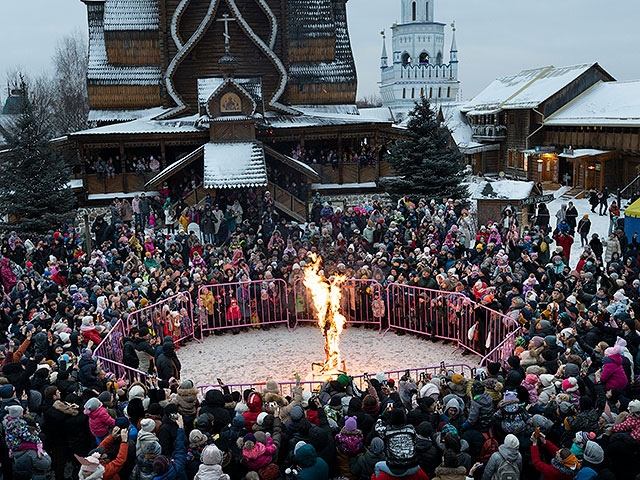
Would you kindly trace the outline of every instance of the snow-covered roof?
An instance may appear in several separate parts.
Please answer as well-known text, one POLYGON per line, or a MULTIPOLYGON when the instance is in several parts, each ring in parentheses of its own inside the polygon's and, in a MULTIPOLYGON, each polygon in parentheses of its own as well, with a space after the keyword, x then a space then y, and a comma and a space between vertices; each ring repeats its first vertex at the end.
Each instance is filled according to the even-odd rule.
MULTIPOLYGON (((489 149, 487 150, 499 149, 499 144, 483 144, 472 140, 472 128, 467 118, 461 111, 462 104, 456 103, 444 104, 440 106, 443 118, 443 124, 449 131, 452 137, 459 149, 462 153, 470 153, 480 151, 479 149, 489 149)), ((405 127, 411 117, 407 117, 402 123, 405 127)))
POLYGON ((127 66, 110 64, 107 55, 104 33, 104 13, 105 5, 101 3, 87 3, 89 32, 89 57, 87 79, 90 85, 159 85, 161 81, 161 68, 157 66, 127 66))
POLYGON ((556 126, 606 126, 635 127, 640 126, 640 80, 624 82, 602 82, 597 84, 544 121, 545 125, 556 126))
POLYGON ((159 26, 159 9, 157 0, 106 0, 104 6, 104 29, 110 31, 158 30, 159 26))
MULTIPOLYGON (((254 78, 237 78, 229 79, 229 81, 234 82, 254 100, 259 111, 263 111, 262 82, 261 78, 258 77, 254 78)), ((203 108, 206 108, 207 103, 212 94, 225 83, 226 79, 219 77, 214 78, 202 78, 197 80, 199 105, 203 108)))
POLYGON ((346 114, 314 112, 307 110, 308 113, 299 116, 278 114, 273 112, 266 112, 264 120, 265 124, 273 128, 292 128, 315 127, 342 125, 366 124, 377 123, 390 123, 390 120, 385 120, 374 117, 366 117, 362 115, 355 115, 348 113, 346 114))
MULTIPOLYGON (((194 115, 173 120, 153 120, 158 114, 157 109, 149 109, 153 111, 146 116, 132 121, 103 126, 72 133, 68 136, 93 135, 135 134, 147 134, 161 133, 165 134, 180 133, 195 133, 203 131, 196 127, 199 116, 194 115)), ((161 108, 159 112, 165 111, 161 108)))
POLYGON ((344 104, 342 105, 296 105, 294 108, 300 112, 311 115, 334 114, 342 114, 359 115, 361 112, 355 104, 344 104))
POLYGON ((82 179, 72 179, 68 182, 69 188, 74 189, 78 189, 83 187, 84 185, 84 180, 82 179))
POLYGON ((145 184, 145 188, 151 186, 158 184, 167 179, 185 167, 193 161, 203 155, 204 147, 200 145, 197 149, 171 164, 160 172, 145 184))
POLYGON ((608 153, 610 152, 596 149, 574 149, 572 154, 566 153, 559 154, 558 156, 564 158, 573 159, 585 157, 590 156, 597 156, 608 153))
POLYGON ((511 180, 500 180, 495 182, 483 181, 479 183, 472 197, 475 200, 512 200, 517 201, 525 199, 529 197, 534 187, 534 182, 527 182, 511 180))
POLYGON ((392 111, 390 107, 373 107, 369 108, 363 108, 359 109, 360 113, 364 117, 376 118, 383 121, 390 122, 395 122, 395 118, 392 111))
POLYGON ((535 108, 557 93, 598 63, 590 63, 563 67, 548 66, 522 71, 516 74, 498 78, 469 102, 462 107, 462 111, 470 115, 492 114, 504 109, 522 109, 535 108))
POLYGON ((147 117, 154 117, 165 111, 161 106, 148 109, 130 110, 90 110, 88 118, 88 122, 123 122, 135 120, 147 117))
POLYGON ((376 188, 377 186, 376 182, 363 182, 359 183, 332 184, 319 184, 315 183, 311 185, 312 190, 330 190, 337 189, 346 190, 357 189, 372 188, 376 188))
POLYGON ((258 142, 239 142, 217 143, 211 142, 204 145, 204 188, 237 188, 266 186, 268 183, 264 151, 262 144, 258 142))

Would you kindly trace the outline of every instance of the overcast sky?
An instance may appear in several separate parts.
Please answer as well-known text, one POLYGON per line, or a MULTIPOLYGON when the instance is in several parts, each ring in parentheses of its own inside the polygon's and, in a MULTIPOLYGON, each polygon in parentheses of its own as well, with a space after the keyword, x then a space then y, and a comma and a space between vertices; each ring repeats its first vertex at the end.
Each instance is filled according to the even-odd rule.
MULTIPOLYGON (((636 0, 616 0, 610 3, 599 0, 485 0, 435 0, 435 20, 447 24, 456 21, 463 98, 471 98, 498 76, 517 72, 523 69, 553 64, 557 66, 597 61, 618 80, 640 79, 640 64, 637 51, 640 44, 640 3, 636 0)), ((0 75, 18 66, 35 73, 48 68, 57 39, 76 28, 86 32, 86 6, 79 0, 0 0, 0 16, 3 20, 0 30, 0 75)), ((348 5, 350 31, 359 77, 359 96, 377 93, 378 89, 381 42, 380 30, 386 29, 388 36, 390 24, 400 19, 400 0, 349 0, 348 5)), ((451 30, 447 27, 447 51, 451 38, 451 30)))

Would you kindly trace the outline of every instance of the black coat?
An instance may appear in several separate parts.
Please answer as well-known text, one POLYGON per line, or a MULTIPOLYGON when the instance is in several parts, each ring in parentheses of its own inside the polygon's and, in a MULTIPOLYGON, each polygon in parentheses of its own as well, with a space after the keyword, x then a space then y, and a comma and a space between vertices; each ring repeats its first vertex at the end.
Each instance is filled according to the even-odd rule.
POLYGON ((231 416, 229 412, 225 407, 224 394, 218 390, 209 390, 206 394, 202 406, 200 410, 200 414, 208 413, 212 414, 214 418, 213 429, 214 434, 220 433, 224 428, 228 426, 231 421, 231 416))

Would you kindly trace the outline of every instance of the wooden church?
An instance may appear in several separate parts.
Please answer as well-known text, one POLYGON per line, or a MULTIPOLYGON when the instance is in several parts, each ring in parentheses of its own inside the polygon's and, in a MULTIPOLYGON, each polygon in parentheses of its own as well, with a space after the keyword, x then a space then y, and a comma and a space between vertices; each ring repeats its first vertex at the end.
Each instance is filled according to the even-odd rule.
POLYGON ((73 175, 85 205, 106 204, 115 196, 130 197, 143 191, 152 193, 177 183, 192 203, 221 189, 251 188, 272 190, 278 208, 293 219, 305 220, 310 191, 321 191, 325 194, 374 191, 377 178, 392 174, 381 154, 386 145, 401 135, 392 126, 392 116, 387 109, 359 109, 355 106, 357 80, 347 23, 346 0, 82 0, 87 5, 89 28, 89 63, 87 79, 93 128, 68 135, 67 145, 77 150, 78 161, 73 175), (290 189, 292 181, 307 188, 290 189))

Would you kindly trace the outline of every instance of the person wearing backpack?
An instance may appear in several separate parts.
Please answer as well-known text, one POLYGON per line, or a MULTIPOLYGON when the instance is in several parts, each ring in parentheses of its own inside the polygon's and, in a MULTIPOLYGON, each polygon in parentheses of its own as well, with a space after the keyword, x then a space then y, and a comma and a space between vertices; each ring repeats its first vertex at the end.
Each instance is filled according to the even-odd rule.
POLYGON ((482 480, 519 480, 522 469, 522 457, 519 451, 520 442, 516 436, 512 434, 508 434, 505 438, 503 445, 500 445, 498 451, 492 454, 487 464, 483 473, 482 480))
POLYGON ((485 454, 487 462, 492 453, 497 450, 498 445, 494 445, 493 450, 489 452, 485 446, 492 438, 491 426, 495 409, 493 400, 489 394, 485 390, 484 383, 477 381, 471 385, 471 396, 472 400, 470 404, 468 418, 463 424, 461 428, 464 432, 461 437, 469 443, 471 457, 479 455, 485 454))

